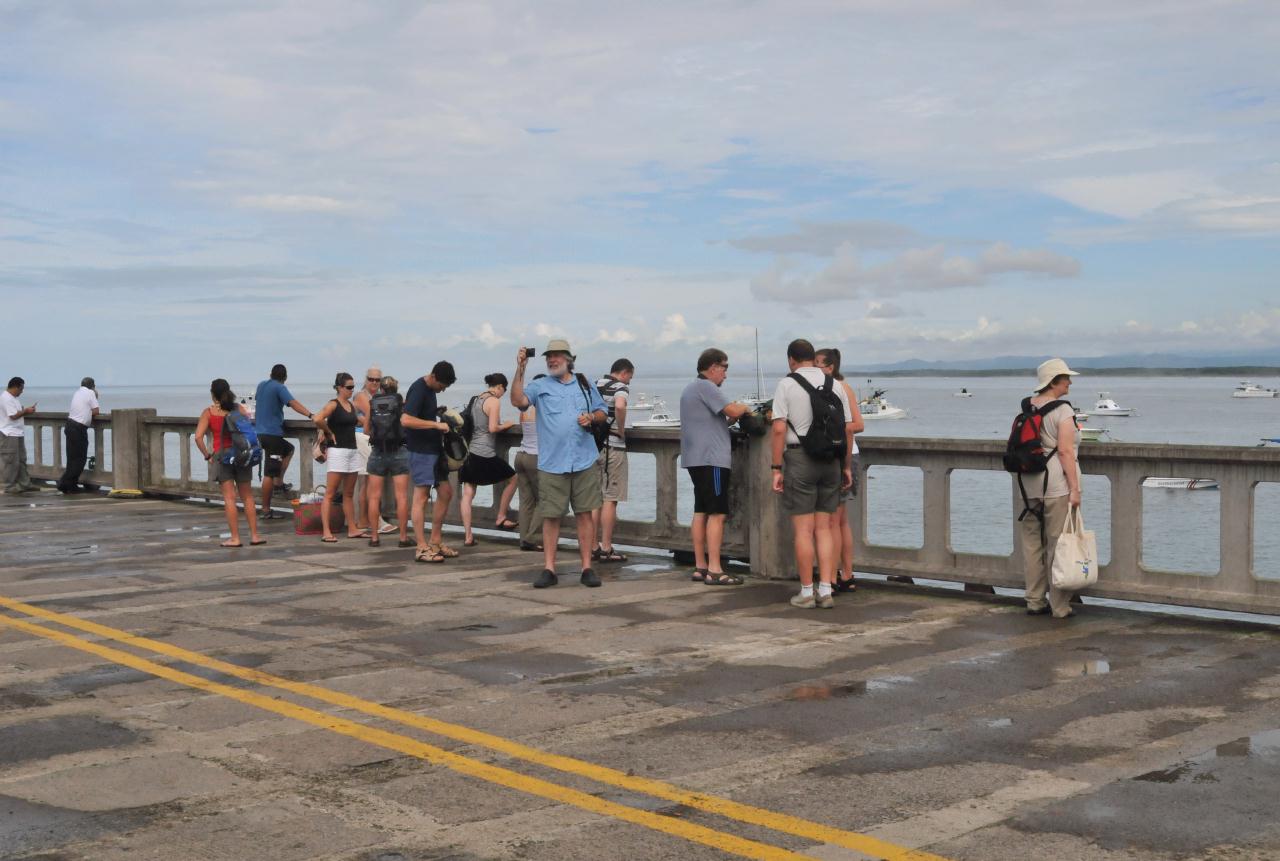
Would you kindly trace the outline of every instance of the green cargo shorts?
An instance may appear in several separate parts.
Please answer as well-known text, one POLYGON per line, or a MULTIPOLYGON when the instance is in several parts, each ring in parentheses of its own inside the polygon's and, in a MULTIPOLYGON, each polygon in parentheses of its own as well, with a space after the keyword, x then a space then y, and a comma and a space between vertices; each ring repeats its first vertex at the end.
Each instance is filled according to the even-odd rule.
POLYGON ((599 509, 603 503, 599 467, 593 465, 580 471, 560 474, 538 470, 538 516, 543 519, 562 517, 567 513, 571 504, 574 514, 586 513, 599 509))

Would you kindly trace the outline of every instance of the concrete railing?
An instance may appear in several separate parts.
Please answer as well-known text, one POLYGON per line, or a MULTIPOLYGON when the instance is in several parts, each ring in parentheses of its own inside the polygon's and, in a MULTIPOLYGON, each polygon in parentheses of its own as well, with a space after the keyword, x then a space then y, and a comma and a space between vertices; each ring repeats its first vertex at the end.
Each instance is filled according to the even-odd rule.
MULTIPOLYGON (((1280 449, 1108 443, 1083 446, 1080 460, 1084 474, 1106 476, 1110 485, 1110 557, 1090 595, 1250 612, 1280 613, 1280 580, 1258 578, 1253 566, 1255 489, 1260 482, 1280 482, 1280 449), (1154 476, 1214 477, 1220 483, 1219 572, 1207 574, 1173 573, 1142 564, 1143 479, 1154 476)), ((1023 507, 1013 481, 1007 477, 1011 504, 1007 527, 1014 536, 1012 554, 958 553, 951 543, 951 475, 956 470, 987 471, 1002 475, 1003 442, 969 440, 863 437, 859 500, 850 506, 858 570, 1021 589, 1023 580, 1014 516, 1023 507), (922 472, 923 541, 914 549, 871 544, 867 538, 868 512, 877 505, 877 489, 867 482, 867 470, 877 466, 915 467, 922 472)), ((192 474, 194 418, 157 417, 152 410, 118 410, 95 423, 96 451, 103 452, 104 431, 110 431, 111 469, 103 469, 103 456, 90 480, 113 487, 139 489, 153 495, 218 499, 220 491, 210 482, 192 474), (177 435, 177 446, 166 446, 166 434, 177 435)), ((795 577, 791 527, 772 488, 767 437, 736 436, 735 441, 733 506, 724 537, 724 554, 749 561, 755 575, 776 578, 795 577)), ((654 456, 656 512, 654 521, 620 519, 614 542, 670 550, 690 550, 690 528, 678 521, 677 484, 687 482, 678 469, 679 431, 651 429, 629 432, 629 452, 654 456)), ((66 416, 41 412, 27 420, 35 430, 32 475, 53 480, 61 471, 61 425, 66 416), (41 438, 44 427, 53 427, 52 465, 39 465, 45 457, 41 438)), ((301 487, 313 486, 313 464, 307 454, 317 432, 309 422, 286 422, 286 436, 296 440, 301 487)), ((492 523, 497 510, 491 505, 474 507, 475 524, 492 523)), ((519 435, 509 431, 498 439, 498 455, 506 457, 519 435)), ((460 523, 456 496, 447 523, 460 523)), ((573 535, 571 522, 566 522, 565 535, 573 535)))

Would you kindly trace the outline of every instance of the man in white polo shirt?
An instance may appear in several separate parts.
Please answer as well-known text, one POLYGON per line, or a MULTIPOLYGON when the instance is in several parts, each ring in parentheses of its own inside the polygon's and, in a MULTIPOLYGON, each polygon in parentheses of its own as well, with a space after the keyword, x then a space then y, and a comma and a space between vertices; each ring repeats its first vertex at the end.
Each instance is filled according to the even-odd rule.
MULTIPOLYGON (((839 507, 841 490, 852 486, 850 447, 852 436, 852 411, 844 386, 836 385, 815 364, 816 353, 809 340, 797 339, 788 344, 787 355, 790 374, 779 382, 774 395, 771 446, 774 491, 782 494, 782 507, 792 520, 797 571, 802 591, 790 600, 794 607, 832 609, 836 554, 835 536, 831 526, 831 516, 839 507), (815 420, 811 397, 836 396, 840 420, 832 435, 820 435, 826 442, 821 455, 809 453, 804 440, 815 420), (820 579, 815 596, 813 578, 815 547, 820 579)), ((836 421, 835 413, 828 413, 836 421)))
POLYGON ((67 420, 64 426, 66 465, 64 472, 57 482, 57 489, 65 494, 81 492, 80 477, 86 465, 88 454, 88 431, 99 412, 99 403, 94 379, 86 376, 72 397, 67 420))
POLYGON ((36 404, 24 408, 18 399, 26 386, 23 378, 15 376, 9 380, 6 390, 0 394, 0 480, 5 494, 17 494, 36 491, 40 489, 31 482, 26 465, 25 432, 25 416, 36 412, 36 404))

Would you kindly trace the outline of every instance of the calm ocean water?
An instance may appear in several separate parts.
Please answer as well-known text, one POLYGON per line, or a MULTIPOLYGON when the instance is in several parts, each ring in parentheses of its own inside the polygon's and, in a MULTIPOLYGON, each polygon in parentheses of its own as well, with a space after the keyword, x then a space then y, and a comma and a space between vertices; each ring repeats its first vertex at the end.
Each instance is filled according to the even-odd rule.
MULTIPOLYGON (((1080 408, 1091 409, 1099 391, 1108 391, 1116 401, 1139 412, 1135 417, 1092 417, 1086 426, 1105 428, 1116 441, 1254 446, 1263 438, 1280 436, 1280 399, 1234 399, 1229 396, 1237 381, 1224 377, 1085 377, 1077 378, 1070 400, 1080 408)), ((889 401, 909 412, 908 419, 872 421, 863 437, 890 436, 1004 439, 1018 403, 1032 382, 1029 377, 883 378, 873 382, 888 391, 889 401), (967 400, 952 395, 963 386, 975 395, 967 400)), ((1175 491, 1146 488, 1144 492, 1144 562, 1165 570, 1211 573, 1218 571, 1219 494, 1214 491, 1175 491)), ((1009 478, 1005 474, 959 471, 952 476, 952 544, 958 552, 1010 553, 1012 549, 1009 478)), ((911 547, 921 545, 922 482, 918 470, 875 466, 867 486, 870 501, 869 536, 874 543, 911 547)), ((197 416, 209 400, 204 386, 101 387, 102 408, 153 407, 162 415, 197 416)), ((1260 576, 1280 579, 1280 485, 1264 484, 1256 489, 1255 569, 1260 576)), ((631 499, 621 505, 622 517, 643 520, 654 519, 654 458, 636 454, 631 456, 631 499)), ((1103 477, 1085 475, 1083 509, 1087 525, 1097 531, 1102 559, 1110 558, 1108 481, 1103 477)), ((633 381, 632 391, 663 400, 674 414, 687 378, 640 376, 633 381)), ((39 402, 42 409, 66 410, 72 388, 44 389, 32 386, 25 393, 23 403, 39 402)), ((289 388, 305 405, 316 410, 333 392, 322 384, 293 383, 289 388)), ((442 395, 441 402, 460 407, 482 387, 477 373, 475 384, 459 383, 442 395)), ((730 377, 724 388, 737 398, 756 389, 750 374, 730 377)), ((681 481, 678 517, 688 523, 692 509, 692 491, 681 481)), ((232 383, 238 395, 252 395, 254 382, 232 383)), ((780 373, 765 374, 765 397, 770 395, 780 373)), ((177 441, 169 442, 167 460, 177 466, 177 441)), ((869 388, 865 379, 849 380, 860 393, 869 388)), ((1257 379, 1258 384, 1278 388, 1280 379, 1257 379)), ((487 505, 490 492, 482 487, 478 500, 487 505)), ((507 404, 503 418, 515 415, 507 404)), ((197 456, 192 468, 204 467, 197 456)))

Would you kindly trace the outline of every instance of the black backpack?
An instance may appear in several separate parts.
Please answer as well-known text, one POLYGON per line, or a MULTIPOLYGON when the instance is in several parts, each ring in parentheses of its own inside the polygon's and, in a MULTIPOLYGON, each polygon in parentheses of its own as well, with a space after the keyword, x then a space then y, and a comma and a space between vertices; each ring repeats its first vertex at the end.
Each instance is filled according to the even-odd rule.
POLYGON ((1022 479, 1023 475, 1044 473, 1042 493, 1047 491, 1048 476, 1047 467, 1057 448, 1045 450, 1042 438, 1044 417, 1063 404, 1070 406, 1069 401, 1057 399, 1037 407, 1032 405, 1029 397, 1022 400, 1020 412, 1014 417, 1003 460, 1005 470, 1018 476, 1018 485, 1025 507, 1017 519, 1021 522, 1029 513, 1040 520, 1042 533, 1044 527, 1043 496, 1039 505, 1033 505, 1026 492, 1022 479))
POLYGON ((807 432, 802 437, 788 419, 788 425, 800 438, 803 450, 811 457, 824 461, 843 458, 846 448, 844 406, 834 389, 834 378, 827 375, 821 387, 815 388, 801 373, 793 372, 787 376, 799 384, 809 396, 813 419, 807 432))
MULTIPOLYGON (((599 423, 592 422, 585 430, 591 433, 598 452, 603 450, 607 443, 610 433, 610 421, 599 423)), ((576 373, 575 375, 586 402, 586 412, 592 413, 589 395, 591 385, 582 373, 576 373)))
POLYGON ((372 447, 384 452, 398 450, 403 443, 403 431, 401 421, 403 400, 398 393, 382 393, 371 398, 370 403, 369 430, 369 438, 372 447))

